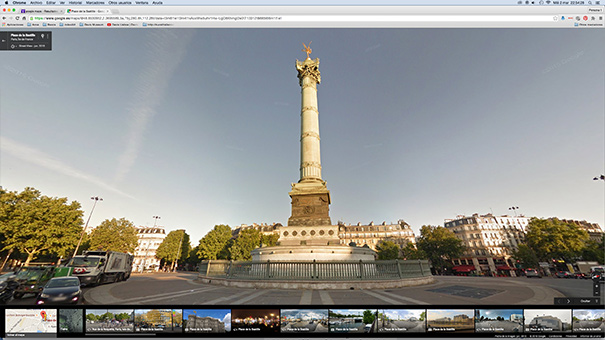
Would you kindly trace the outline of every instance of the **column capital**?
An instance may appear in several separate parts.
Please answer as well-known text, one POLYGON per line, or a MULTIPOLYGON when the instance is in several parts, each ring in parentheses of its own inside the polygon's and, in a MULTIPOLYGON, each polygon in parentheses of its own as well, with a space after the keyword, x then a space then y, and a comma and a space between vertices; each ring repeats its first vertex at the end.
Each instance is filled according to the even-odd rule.
POLYGON ((296 68, 298 72, 299 84, 303 87, 303 80, 306 76, 310 78, 317 84, 321 83, 321 78, 319 68, 319 58, 313 59, 308 58, 302 62, 297 60, 296 61, 296 68))

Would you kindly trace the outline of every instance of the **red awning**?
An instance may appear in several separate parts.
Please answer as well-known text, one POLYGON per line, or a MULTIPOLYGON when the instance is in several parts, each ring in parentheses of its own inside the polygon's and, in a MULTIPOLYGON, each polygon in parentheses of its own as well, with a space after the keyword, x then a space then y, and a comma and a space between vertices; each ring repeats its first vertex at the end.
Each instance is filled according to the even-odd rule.
POLYGON ((455 266, 451 269, 458 272, 468 272, 476 270, 475 266, 471 265, 458 265, 460 266, 455 266))
POLYGON ((512 270, 515 268, 512 268, 506 265, 501 265, 503 266, 497 266, 497 270, 512 270))

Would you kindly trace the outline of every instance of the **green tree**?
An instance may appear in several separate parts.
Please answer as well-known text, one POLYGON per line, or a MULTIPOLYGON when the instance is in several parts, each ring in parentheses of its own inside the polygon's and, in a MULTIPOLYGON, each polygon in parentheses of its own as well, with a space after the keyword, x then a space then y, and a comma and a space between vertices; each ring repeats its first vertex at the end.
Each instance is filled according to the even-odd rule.
POLYGON ((93 230, 90 236, 90 250, 98 250, 122 252, 133 254, 138 244, 137 230, 132 222, 123 218, 118 220, 114 218, 104 220, 100 225, 93 230))
POLYGON ((453 232, 444 227, 438 226, 431 226, 425 225, 421 227, 421 234, 417 242, 418 249, 424 252, 434 268, 440 273, 452 259, 458 257, 463 254, 465 247, 462 241, 455 236, 453 232))
POLYGON ((392 241, 388 240, 381 240, 376 246, 379 261, 380 260, 393 260, 399 258, 399 254, 400 248, 397 244, 392 241))
POLYGON ((27 254, 26 265, 40 254, 51 254, 59 256, 67 256, 75 247, 81 234, 83 224, 81 206, 76 200, 68 204, 67 198, 61 198, 42 196, 39 190, 27 187, 21 193, 8 191, 0 189, 0 232, 4 238, 1 250, 15 249, 23 253, 27 254))
POLYGON ((375 319, 375 315, 372 310, 365 310, 363 313, 363 322, 366 324, 371 324, 373 323, 375 319))
POLYGON ((412 242, 408 242, 405 247, 402 248, 401 252, 402 256, 401 257, 406 260, 410 260, 425 259, 427 258, 426 254, 422 251, 416 248, 416 247, 412 242))
POLYGON ((279 238, 279 234, 267 234, 269 235, 262 234, 261 237, 261 242, 264 248, 265 247, 276 246, 279 238))
POLYGON ((538 267, 539 262, 538 258, 533 250, 528 245, 524 244, 520 244, 516 249, 512 250, 512 257, 520 263, 523 268, 534 268, 538 267))
POLYGON ((156 257, 172 263, 173 268, 178 259, 180 261, 185 261, 189 254, 190 249, 189 236, 183 229, 175 230, 170 232, 163 241, 158 248, 156 252, 156 257))
POLYGON ((229 257, 229 252, 230 240, 232 236, 232 229, 227 225, 217 225, 201 239, 199 244, 197 253, 201 259, 207 260, 228 259, 229 257))
POLYGON ((591 239, 586 242, 584 247, 581 252, 581 256, 583 260, 588 261, 596 261, 601 264, 605 264, 605 234, 603 234, 600 242, 594 241, 596 240, 591 239))
POLYGON ((426 317, 426 311, 423 311, 420 315, 419 321, 424 321, 426 317))
POLYGON ((588 233, 574 225, 563 222, 556 218, 540 219, 535 217, 530 219, 529 223, 526 229, 526 244, 534 250, 539 260, 548 261, 553 258, 571 260, 579 256, 589 238, 588 233))
POLYGON ((261 238, 261 233, 257 230, 252 228, 250 229, 246 229, 241 231, 236 239, 230 249, 231 259, 240 261, 245 260, 251 260, 251 256, 250 252, 260 246, 261 238))

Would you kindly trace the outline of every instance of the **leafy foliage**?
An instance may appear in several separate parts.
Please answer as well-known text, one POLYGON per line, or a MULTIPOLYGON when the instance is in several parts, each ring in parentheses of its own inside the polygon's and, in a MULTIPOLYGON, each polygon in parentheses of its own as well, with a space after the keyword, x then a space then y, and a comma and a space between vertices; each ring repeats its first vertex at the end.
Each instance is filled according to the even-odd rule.
POLYGON ((186 230, 175 230, 170 232, 163 241, 158 248, 156 252, 156 257, 163 260, 173 263, 178 259, 180 261, 185 261, 189 255, 190 247, 189 235, 184 231, 186 230))
POLYGON ((261 242, 264 248, 265 247, 274 246, 276 245, 279 238, 279 235, 277 234, 271 234, 267 235, 263 234, 261 236, 261 242))
POLYGON ((230 240, 232 236, 232 229, 227 225, 217 225, 201 239, 199 244, 197 253, 201 259, 207 260, 228 259, 229 255, 230 240))
POLYGON ((443 269, 452 258, 459 257, 464 252, 465 248, 462 241, 455 236, 453 232, 442 226, 431 226, 425 225, 421 227, 421 234, 417 242, 418 249, 425 253, 428 259, 431 261, 433 268, 439 271, 443 269))
POLYGON ((581 256, 583 260, 588 261, 596 261, 601 264, 605 263, 605 234, 603 234, 601 238, 600 242, 591 239, 585 243, 585 247, 582 249, 581 256))
POLYGON ((397 244, 392 241, 386 240, 381 240, 376 246, 379 261, 380 260, 393 260, 399 258, 399 254, 400 248, 397 244))
POLYGON ((403 247, 401 251, 402 257, 405 260, 411 260, 426 259, 427 255, 421 250, 417 249, 415 245, 413 243, 409 242, 408 242, 405 247, 403 247))
POLYGON ((512 256, 515 260, 519 261, 523 268, 534 268, 538 267, 538 262, 539 262, 538 258, 532 248, 531 248, 525 244, 520 244, 517 248, 512 251, 512 256))
POLYGON ((375 314, 370 310, 365 310, 363 313, 363 322, 366 324, 371 324, 374 322, 375 318, 375 314))
POLYGON ((21 193, 6 191, 0 188, 0 233, 3 237, 2 250, 15 249, 28 255, 25 265, 42 253, 48 253, 60 256, 67 256, 75 247, 81 234, 83 224, 81 207, 79 203, 75 201, 68 203, 67 198, 57 198, 42 196, 39 190, 27 187, 21 193))
POLYGON ((530 221, 526 230, 526 244, 533 249, 540 260, 547 261, 553 258, 571 260, 579 255, 589 238, 588 233, 574 225, 563 222, 556 218, 541 219, 533 217, 530 221))
POLYGON ((259 247, 261 242, 261 232, 255 229, 245 229, 240 232, 237 238, 234 242, 230 249, 231 259, 234 260, 251 260, 251 256, 250 252, 254 249, 259 247))
POLYGON ((137 230, 132 222, 123 218, 118 220, 114 218, 104 220, 99 226, 94 229, 90 236, 90 249, 95 250, 99 250, 124 252, 133 254, 138 244, 137 230))

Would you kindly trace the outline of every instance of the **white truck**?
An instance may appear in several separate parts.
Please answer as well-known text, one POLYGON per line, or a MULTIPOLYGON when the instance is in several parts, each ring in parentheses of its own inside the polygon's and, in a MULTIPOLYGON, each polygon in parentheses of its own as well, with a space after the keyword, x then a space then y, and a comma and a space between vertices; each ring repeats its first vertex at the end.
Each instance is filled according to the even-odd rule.
POLYGON ((73 276, 79 277, 81 283, 87 285, 96 285, 109 282, 114 282, 125 281, 130 277, 134 257, 132 254, 110 251, 84 251, 82 255, 75 256, 68 262, 67 266, 73 268, 73 276))

